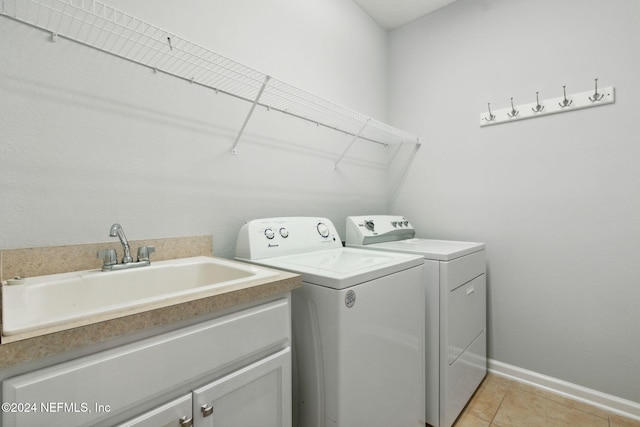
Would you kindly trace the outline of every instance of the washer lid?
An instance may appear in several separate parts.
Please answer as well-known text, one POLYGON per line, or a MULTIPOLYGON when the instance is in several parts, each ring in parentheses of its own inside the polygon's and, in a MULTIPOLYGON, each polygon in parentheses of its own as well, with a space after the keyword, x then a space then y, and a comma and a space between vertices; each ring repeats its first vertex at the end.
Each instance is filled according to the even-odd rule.
POLYGON ((372 249, 381 251, 396 252, 419 254, 428 259, 447 261, 484 249, 485 243, 454 241, 413 238, 399 241, 371 244, 365 246, 359 245, 347 245, 353 247, 372 249))
POLYGON ((257 260, 253 262, 275 268, 291 271, 302 275, 303 281, 336 289, 343 289, 349 287, 410 268, 424 264, 424 258, 420 256, 401 253, 387 253, 354 248, 338 248, 328 250, 257 260))

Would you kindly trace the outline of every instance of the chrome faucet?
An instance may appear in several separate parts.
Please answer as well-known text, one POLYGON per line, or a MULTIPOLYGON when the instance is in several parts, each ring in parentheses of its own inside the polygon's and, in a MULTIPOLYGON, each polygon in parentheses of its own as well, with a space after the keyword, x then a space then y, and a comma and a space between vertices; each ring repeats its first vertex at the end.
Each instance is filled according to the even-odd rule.
POLYGON ((131 263, 134 259, 131 257, 130 248, 129 244, 123 229, 120 224, 116 223, 111 226, 110 233, 110 237, 118 237, 124 249, 124 255, 122 261, 123 264, 131 263))
POLYGON ((137 262, 133 262, 130 249, 129 243, 123 230, 120 224, 116 223, 111 226, 110 233, 110 237, 118 237, 124 249, 123 259, 121 264, 117 263, 116 253, 115 249, 98 250, 97 257, 103 260, 103 265, 102 270, 105 271, 119 270, 123 269, 139 267, 150 265, 149 255, 155 251, 155 247, 151 246, 142 246, 138 248, 138 258, 137 262))

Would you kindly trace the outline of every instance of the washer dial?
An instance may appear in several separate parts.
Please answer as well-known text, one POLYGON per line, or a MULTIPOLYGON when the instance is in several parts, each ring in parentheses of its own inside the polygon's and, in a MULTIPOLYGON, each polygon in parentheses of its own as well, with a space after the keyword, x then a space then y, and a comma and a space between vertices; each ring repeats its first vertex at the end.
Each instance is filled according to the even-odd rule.
POLYGON ((330 231, 329 229, 324 223, 320 222, 319 224, 318 222, 317 229, 318 233, 324 238, 325 238, 329 237, 330 231))
POLYGON ((267 239, 273 239, 275 236, 275 234, 273 230, 274 229, 268 228, 266 229, 265 229, 264 233, 267 239))

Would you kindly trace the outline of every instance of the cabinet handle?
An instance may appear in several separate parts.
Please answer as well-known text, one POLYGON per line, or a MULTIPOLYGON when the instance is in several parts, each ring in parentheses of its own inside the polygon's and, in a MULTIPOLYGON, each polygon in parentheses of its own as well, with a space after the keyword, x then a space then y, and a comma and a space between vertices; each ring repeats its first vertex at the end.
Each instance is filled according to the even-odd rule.
POLYGON ((180 418, 179 423, 181 427, 192 427, 193 425, 193 421, 192 417, 190 417, 184 416, 180 418))
POLYGON ((470 287, 466 290, 466 294, 467 296, 470 295, 475 292, 475 288, 476 287, 472 286, 470 287))
POLYGON ((203 405, 202 405, 201 409, 203 417, 205 417, 210 416, 213 412, 213 407, 206 404, 205 404, 203 405))

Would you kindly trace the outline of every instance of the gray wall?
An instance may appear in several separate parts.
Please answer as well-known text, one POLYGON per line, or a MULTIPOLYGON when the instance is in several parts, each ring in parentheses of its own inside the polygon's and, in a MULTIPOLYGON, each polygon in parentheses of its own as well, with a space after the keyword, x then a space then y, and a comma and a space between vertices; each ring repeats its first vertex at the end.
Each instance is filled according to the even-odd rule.
MULTIPOLYGON (((356 143, 335 172, 332 167, 352 137, 260 108, 255 113, 234 156, 229 152, 251 104, 184 82, 60 38, 54 44, 47 33, 0 16, 0 135, 0 219, 0 249, 107 241, 110 224, 120 221, 130 239, 138 239, 213 234, 216 255, 232 257, 239 228, 248 219, 273 216, 308 215, 330 217, 342 231, 346 214, 386 210, 387 150, 376 144, 356 143)), ((387 33, 374 23, 354 2, 339 0, 313 0, 302 3, 292 0, 191 1, 187 2, 113 0, 108 3, 167 30, 301 88, 384 121, 386 117, 387 33)))
POLYGON ((640 403, 640 182, 638 122, 640 118, 640 2, 633 0, 540 0, 462 0, 390 33, 390 121, 424 136, 425 143, 414 160, 399 193, 392 198, 391 211, 406 215, 426 237, 487 242, 489 263, 489 354, 493 359, 640 403), (596 77, 601 86, 616 86, 616 104, 483 128, 479 128, 479 115, 490 101, 494 109, 509 107, 510 96, 519 104, 534 102, 538 90, 542 99, 562 96, 562 84, 572 93, 590 90, 596 77))

